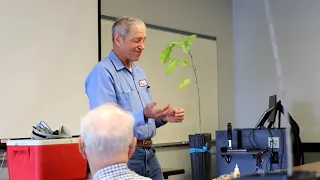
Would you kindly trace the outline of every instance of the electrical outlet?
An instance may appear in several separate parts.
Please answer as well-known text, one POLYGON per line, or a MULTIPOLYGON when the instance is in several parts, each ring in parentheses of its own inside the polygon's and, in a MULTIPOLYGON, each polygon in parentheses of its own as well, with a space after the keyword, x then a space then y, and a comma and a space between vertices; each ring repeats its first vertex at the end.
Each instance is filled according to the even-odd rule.
POLYGON ((271 148, 280 148, 280 144, 278 143, 280 143, 279 138, 280 137, 268 137, 268 147, 271 148))

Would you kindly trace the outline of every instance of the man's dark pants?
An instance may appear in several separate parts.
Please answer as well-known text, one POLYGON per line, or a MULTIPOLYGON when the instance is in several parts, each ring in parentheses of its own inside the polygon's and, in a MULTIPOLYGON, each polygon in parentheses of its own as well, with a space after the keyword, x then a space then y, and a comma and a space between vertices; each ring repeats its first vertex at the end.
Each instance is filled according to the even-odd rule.
POLYGON ((164 179, 159 162, 156 155, 154 147, 136 147, 136 151, 135 152, 129 161, 128 166, 131 170, 142 176, 151 178, 153 180, 162 180, 164 179))

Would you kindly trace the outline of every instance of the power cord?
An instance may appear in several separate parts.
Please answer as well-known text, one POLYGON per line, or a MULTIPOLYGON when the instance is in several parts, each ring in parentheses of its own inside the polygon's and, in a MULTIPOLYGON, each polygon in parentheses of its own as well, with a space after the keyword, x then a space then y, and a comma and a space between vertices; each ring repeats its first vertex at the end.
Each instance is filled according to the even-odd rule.
MULTIPOLYGON (((270 163, 271 166, 270 159, 272 158, 268 156, 268 159, 266 163, 266 170, 267 172, 272 171, 270 170, 268 171, 268 164, 270 163)), ((269 155, 270 155, 270 154, 269 153, 269 155)))
POLYGON ((270 171, 273 171, 272 159, 274 155, 273 156, 274 152, 274 147, 273 149, 274 144, 273 141, 274 143, 273 139, 273 135, 269 128, 268 127, 268 132, 269 132, 271 139, 271 143, 270 141, 271 146, 271 150, 270 154, 271 154, 269 158, 268 159, 268 163, 270 160, 270 171))
MULTIPOLYGON (((269 154, 267 159, 268 159, 266 163, 266 170, 273 171, 273 168, 272 159, 274 155, 274 144, 273 137, 274 137, 270 129, 268 127, 267 129, 271 139, 270 143, 271 147, 268 147, 271 149, 271 153, 269 150, 269 154), (269 164, 269 169, 268 167, 269 164)), ((257 130, 257 129, 253 129, 249 134, 249 141, 251 145, 254 149, 258 150, 260 149, 259 145, 256 141, 254 133, 255 130, 257 130), (254 140, 255 145, 253 144, 252 140, 253 138, 253 142, 254 140), (251 137, 252 136, 254 137, 251 137), (256 147, 257 146, 259 147, 256 147)), ((282 167, 282 161, 281 163, 281 169, 282 167)), ((282 155, 281 158, 282 160, 282 155)), ((281 132, 282 134, 282 131, 281 132)))
POLYGON ((258 129, 254 129, 250 132, 249 137, 249 141, 253 149, 254 148, 256 150, 260 150, 261 149, 259 145, 256 141, 255 138, 254 131, 258 129), (251 139, 251 135, 253 135, 253 139, 254 143, 259 147, 255 147, 252 142, 251 139))

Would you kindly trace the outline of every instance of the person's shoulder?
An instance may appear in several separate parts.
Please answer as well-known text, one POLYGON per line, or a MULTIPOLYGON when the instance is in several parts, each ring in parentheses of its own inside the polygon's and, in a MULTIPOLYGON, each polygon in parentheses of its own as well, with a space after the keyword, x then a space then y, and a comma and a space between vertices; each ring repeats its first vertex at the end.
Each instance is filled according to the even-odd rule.
POLYGON ((142 176, 131 170, 128 171, 132 171, 131 172, 133 176, 132 175, 132 180, 152 180, 150 178, 142 176))
POLYGON ((112 69, 114 69, 110 58, 108 57, 107 57, 103 59, 94 66, 89 74, 94 74, 103 72, 107 71, 108 72, 112 71, 112 69))
POLYGON ((106 57, 99 62, 95 65, 94 70, 95 68, 99 69, 102 68, 106 69, 110 69, 114 66, 113 65, 109 56, 106 57))
POLYGON ((113 67, 111 61, 109 57, 107 57, 105 58, 96 64, 88 74, 85 81, 87 85, 88 84, 93 80, 95 81, 97 78, 106 77, 113 77, 114 71, 113 73, 114 69, 115 68, 111 68, 113 67))
POLYGON ((136 174, 136 176, 132 179, 135 180, 153 180, 150 178, 146 177, 136 174))
POLYGON ((144 179, 142 180, 153 180, 151 178, 143 177, 144 179))

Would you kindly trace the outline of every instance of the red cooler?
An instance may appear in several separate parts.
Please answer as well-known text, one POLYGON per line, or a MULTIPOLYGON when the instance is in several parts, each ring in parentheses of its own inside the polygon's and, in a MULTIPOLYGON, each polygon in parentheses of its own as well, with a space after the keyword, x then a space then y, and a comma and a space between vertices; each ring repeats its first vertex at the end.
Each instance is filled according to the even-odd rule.
POLYGON ((10 180, 85 180, 87 175, 87 162, 82 156, 79 151, 78 144, 78 138, 68 138, 64 139, 59 139, 37 140, 27 139, 29 140, 7 140, 7 160, 8 164, 9 176, 10 180))

